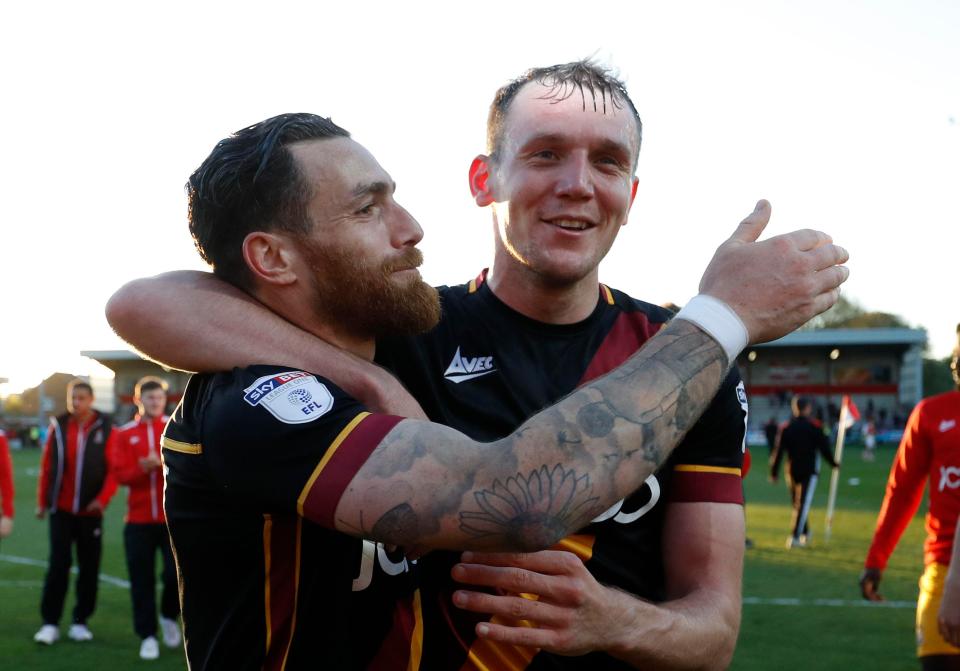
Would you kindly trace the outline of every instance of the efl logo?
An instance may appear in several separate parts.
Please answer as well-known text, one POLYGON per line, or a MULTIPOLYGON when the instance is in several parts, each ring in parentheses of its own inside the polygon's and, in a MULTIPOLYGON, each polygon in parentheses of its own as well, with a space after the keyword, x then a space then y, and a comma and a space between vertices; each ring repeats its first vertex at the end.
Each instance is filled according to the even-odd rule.
POLYGON ((333 399, 328 389, 311 374, 300 371, 261 377, 244 390, 244 400, 252 406, 261 406, 282 422, 289 424, 299 424, 313 421, 326 413, 332 408, 333 399))
POLYGON ((309 376, 308 372, 296 371, 294 372, 284 373, 273 376, 267 376, 259 378, 253 385, 244 390, 245 392, 244 398, 249 405, 256 406, 268 394, 284 384, 295 379, 309 376))
POLYGON ((941 477, 938 490, 942 492, 945 488, 956 489, 960 486, 960 468, 951 466, 947 467, 940 466, 941 477))

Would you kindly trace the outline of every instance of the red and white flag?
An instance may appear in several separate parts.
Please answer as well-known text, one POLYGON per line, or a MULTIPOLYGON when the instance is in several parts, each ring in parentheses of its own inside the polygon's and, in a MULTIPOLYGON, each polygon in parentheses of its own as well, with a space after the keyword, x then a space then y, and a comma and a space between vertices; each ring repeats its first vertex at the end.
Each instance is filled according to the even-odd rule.
POLYGON ((841 414, 845 416, 845 427, 849 428, 857 421, 861 419, 860 413, 855 403, 850 395, 843 395, 841 414), (845 408, 846 413, 842 412, 845 408))
MULTIPOLYGON (((846 431, 861 417, 859 410, 849 395, 843 395, 835 449, 834 460, 839 465, 842 461, 846 431)), ((839 468, 834 468, 832 472, 827 507, 825 526, 825 538, 829 541, 831 532, 839 479, 839 468)))

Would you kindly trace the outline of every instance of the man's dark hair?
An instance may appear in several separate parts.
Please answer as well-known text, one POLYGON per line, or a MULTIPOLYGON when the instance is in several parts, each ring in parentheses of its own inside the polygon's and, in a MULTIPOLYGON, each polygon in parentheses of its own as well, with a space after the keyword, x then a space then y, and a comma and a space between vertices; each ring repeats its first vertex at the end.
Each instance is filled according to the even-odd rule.
POLYGON ((168 386, 165 380, 155 376, 145 376, 138 381, 135 386, 134 393, 135 397, 139 398, 144 393, 154 390, 159 389, 167 392, 168 386))
POLYGON ((250 289, 252 278, 242 256, 242 242, 250 232, 277 230, 306 235, 312 227, 305 209, 311 193, 287 145, 303 141, 336 137, 349 137, 349 133, 326 118, 306 113, 289 113, 273 117, 243 129, 220 141, 186 184, 189 204, 189 227, 198 251, 217 276, 241 288, 250 289))
POLYGON ((87 381, 80 379, 75 379, 68 383, 66 391, 67 396, 70 397, 75 389, 85 389, 90 396, 94 396, 92 385, 87 381))
POLYGON ((802 396, 795 396, 792 400, 792 406, 793 414, 798 417, 804 414, 809 409, 812 407, 812 400, 810 397, 802 396))
MULTIPOLYGON (((487 152, 494 161, 498 160, 502 142, 505 122, 510 107, 518 92, 528 83, 535 82, 550 88, 543 98, 562 102, 579 91, 585 109, 590 104, 595 110, 622 109, 626 104, 636 121, 638 137, 637 153, 642 135, 642 123, 636 108, 628 94, 623 82, 606 67, 593 62, 589 58, 573 62, 531 69, 498 90, 490 107, 487 124, 487 152)), ((634 167, 638 157, 633 156, 634 167)))

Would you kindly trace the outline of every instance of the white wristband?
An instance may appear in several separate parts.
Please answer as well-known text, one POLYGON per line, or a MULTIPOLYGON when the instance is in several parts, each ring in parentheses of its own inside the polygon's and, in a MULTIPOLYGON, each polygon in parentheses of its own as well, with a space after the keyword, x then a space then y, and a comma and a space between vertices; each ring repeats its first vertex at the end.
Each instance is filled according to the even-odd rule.
POLYGON ((735 362, 736 358, 748 343, 749 337, 747 329, 735 311, 722 301, 714 297, 704 294, 699 294, 694 297, 676 314, 675 318, 685 319, 692 322, 713 337, 725 351, 729 364, 735 362))

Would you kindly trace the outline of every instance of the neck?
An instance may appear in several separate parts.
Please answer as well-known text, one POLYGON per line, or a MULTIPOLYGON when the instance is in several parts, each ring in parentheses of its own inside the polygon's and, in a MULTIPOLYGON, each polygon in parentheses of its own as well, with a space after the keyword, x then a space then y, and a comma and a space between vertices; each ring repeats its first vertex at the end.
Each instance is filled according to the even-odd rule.
POLYGON ((300 326, 313 335, 340 349, 344 350, 368 361, 372 361, 375 353, 375 339, 371 337, 354 335, 332 328, 325 324, 319 323, 311 328, 300 326))
POLYGON ((78 423, 82 424, 86 423, 94 416, 94 412, 91 410, 89 410, 84 413, 74 413, 74 418, 78 423))
POLYGON ((290 300, 286 296, 270 295, 264 292, 254 294, 255 298, 266 307, 294 326, 336 347, 347 351, 363 359, 372 361, 375 351, 375 338, 371 336, 351 334, 323 315, 317 313, 315 306, 302 298, 290 300))
POLYGON ((490 290, 502 301, 514 310, 532 319, 549 324, 571 324, 584 320, 592 314, 597 305, 599 281, 597 268, 579 281, 565 282, 555 282, 515 262, 495 262, 487 277, 490 290))

